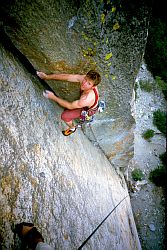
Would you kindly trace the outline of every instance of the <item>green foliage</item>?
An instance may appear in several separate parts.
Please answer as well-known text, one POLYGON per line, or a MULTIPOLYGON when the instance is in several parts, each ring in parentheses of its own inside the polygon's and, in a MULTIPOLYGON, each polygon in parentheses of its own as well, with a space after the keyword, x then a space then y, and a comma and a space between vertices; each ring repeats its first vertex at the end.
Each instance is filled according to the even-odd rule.
POLYGON ((140 180, 144 179, 144 175, 141 169, 134 169, 132 172, 132 176, 133 180, 138 181, 142 181, 140 180))
POLYGON ((113 26, 113 30, 118 30, 120 27, 119 23, 117 21, 113 26))
POLYGON ((154 136, 155 132, 154 130, 150 129, 146 130, 144 133, 143 131, 142 137, 146 140, 148 140, 154 136))
POLYGON ((166 90, 167 92, 167 82, 163 81, 161 77, 157 76, 155 78, 157 84, 160 88, 162 90, 166 90))
POLYGON ((167 100, 167 82, 163 81, 161 77, 157 76, 155 77, 156 83, 158 86, 162 91, 166 100, 167 100))
POLYGON ((155 169, 150 172, 149 176, 149 180, 155 184, 157 186, 161 187, 165 187, 166 183, 166 170, 167 164, 166 166, 167 162, 167 155, 165 151, 163 154, 159 155, 159 157, 161 161, 162 164, 155 169))
POLYGON ((166 166, 167 162, 167 153, 165 152, 159 156, 160 159, 163 165, 166 166))
POLYGON ((147 92, 151 92, 153 89, 153 84, 151 82, 147 81, 140 80, 139 85, 140 83, 140 88, 143 90, 147 92))
POLYGON ((167 98, 167 82, 164 81, 164 79, 163 81, 161 77, 157 76, 155 76, 155 83, 157 84, 152 83, 148 81, 146 81, 140 80, 139 85, 140 83, 140 88, 145 91, 148 92, 149 92, 153 91, 156 86, 162 91, 165 97, 166 100, 167 98))
POLYGON ((145 60, 147 65, 149 69, 153 74, 154 77, 158 75, 159 76, 165 81, 167 81, 167 24, 162 18, 153 16, 150 26, 146 47, 145 54, 145 60))
POLYGON ((161 165, 159 166, 155 169, 150 172, 149 175, 149 180, 155 184, 156 186, 161 187, 165 187, 166 179, 166 167, 163 165, 161 165))
POLYGON ((107 54, 106 53, 105 60, 109 60, 112 56, 112 52, 107 54))
POLYGON ((153 113, 153 123, 158 129, 158 130, 164 134, 166 134, 166 113, 158 109, 158 110, 153 113))

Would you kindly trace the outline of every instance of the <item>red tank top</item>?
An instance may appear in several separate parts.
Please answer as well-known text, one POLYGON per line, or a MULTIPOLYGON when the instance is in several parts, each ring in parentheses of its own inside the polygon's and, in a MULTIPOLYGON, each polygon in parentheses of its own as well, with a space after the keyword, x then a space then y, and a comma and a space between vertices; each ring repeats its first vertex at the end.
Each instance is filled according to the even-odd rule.
POLYGON ((96 88, 93 88, 93 89, 95 96, 95 101, 93 105, 89 108, 88 107, 84 107, 84 110, 87 111, 94 108, 97 104, 99 99, 99 96, 97 91, 96 88))

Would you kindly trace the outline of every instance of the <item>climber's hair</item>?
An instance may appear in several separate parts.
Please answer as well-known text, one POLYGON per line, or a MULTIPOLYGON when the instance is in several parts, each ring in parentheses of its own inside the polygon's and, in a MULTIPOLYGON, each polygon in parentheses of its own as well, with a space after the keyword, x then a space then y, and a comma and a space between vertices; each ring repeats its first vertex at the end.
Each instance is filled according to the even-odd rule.
POLYGON ((87 77, 94 82, 94 86, 96 86, 100 83, 101 79, 101 77, 99 73, 93 70, 91 70, 86 74, 86 78, 87 77))

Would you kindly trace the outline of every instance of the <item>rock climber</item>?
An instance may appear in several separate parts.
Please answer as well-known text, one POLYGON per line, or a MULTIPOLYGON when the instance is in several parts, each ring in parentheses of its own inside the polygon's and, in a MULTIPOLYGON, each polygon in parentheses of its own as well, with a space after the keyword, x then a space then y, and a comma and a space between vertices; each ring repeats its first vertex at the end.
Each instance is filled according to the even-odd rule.
POLYGON ((73 82, 79 82, 80 84, 80 93, 81 91, 80 99, 72 102, 67 101, 57 96, 52 92, 47 90, 44 91, 43 94, 46 98, 50 99, 56 102, 61 106, 65 108, 61 115, 61 119, 69 126, 66 130, 62 131, 63 135, 68 136, 76 131, 76 127, 73 122, 73 120, 81 117, 82 112, 86 111, 89 116, 93 115, 97 112, 98 108, 98 104, 99 96, 97 85, 101 82, 101 77, 99 73, 93 70, 90 70, 86 75, 72 74, 47 74, 43 72, 37 71, 37 75, 42 79, 47 80, 59 80, 73 82))

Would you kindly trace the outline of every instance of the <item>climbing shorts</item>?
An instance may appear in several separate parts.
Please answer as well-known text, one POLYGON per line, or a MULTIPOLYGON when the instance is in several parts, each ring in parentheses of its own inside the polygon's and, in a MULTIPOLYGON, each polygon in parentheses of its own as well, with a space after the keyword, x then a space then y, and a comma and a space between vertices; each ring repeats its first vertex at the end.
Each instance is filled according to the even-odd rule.
POLYGON ((82 110, 83 110, 83 108, 79 108, 77 109, 69 110, 67 109, 63 111, 61 115, 61 119, 66 122, 69 122, 75 119, 80 118, 82 110))
MULTIPOLYGON (((79 118, 83 120, 83 114, 84 112, 84 116, 88 116, 90 117, 89 120, 98 110, 98 105, 97 107, 93 109, 85 110, 84 108, 80 108, 71 110, 65 109, 61 115, 61 119, 66 122, 69 122, 75 119, 79 118)), ((86 120, 85 118, 84 120, 86 120)))

